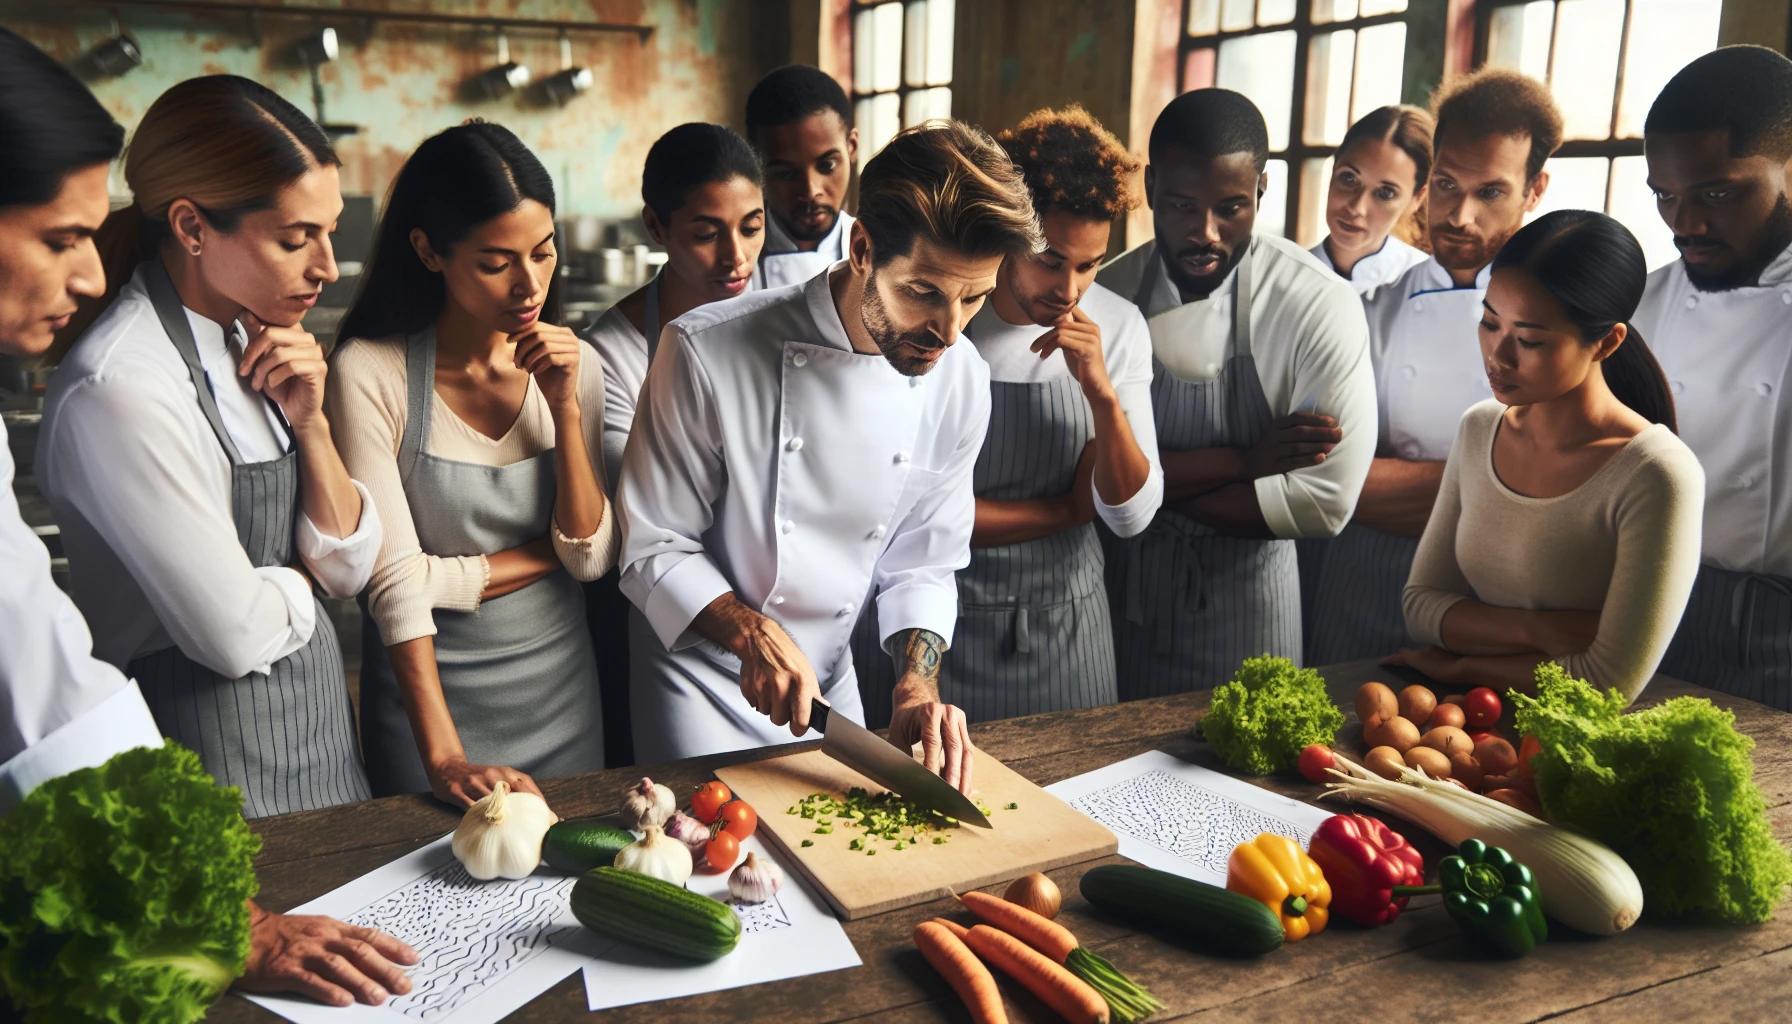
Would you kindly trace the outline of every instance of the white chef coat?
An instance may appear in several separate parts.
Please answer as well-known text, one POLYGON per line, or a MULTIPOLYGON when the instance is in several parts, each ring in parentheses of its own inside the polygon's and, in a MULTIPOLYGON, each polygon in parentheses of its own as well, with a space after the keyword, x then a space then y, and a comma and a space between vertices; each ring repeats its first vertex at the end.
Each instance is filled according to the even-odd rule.
POLYGON ((15 470, 4 425, 0 421, 0 567, 0 716, 0 815, 6 812, 40 783, 83 767, 96 767, 127 748, 161 745, 161 736, 137 686, 111 665, 93 658, 91 634, 71 600, 53 583, 47 548, 22 519, 13 488, 15 470))
POLYGON ((1674 394, 1680 436, 1699 458, 1706 480, 1702 562, 1722 569, 1792 577, 1792 250, 1790 246, 1763 271, 1758 286, 1707 293, 1694 288, 1678 260, 1649 274, 1645 295, 1632 321, 1656 356, 1674 394))
MULTIPOLYGON (((1152 380, 1151 341, 1146 323, 1136 306, 1098 283, 1092 284, 1079 301, 1079 307, 1100 328, 1106 368, 1135 439, 1151 465, 1147 480, 1133 496, 1117 506, 1104 503, 1097 489, 1094 499, 1096 513, 1118 537, 1131 537, 1145 530, 1163 501, 1163 479, 1150 391, 1152 380)), ((1031 324, 1013 325, 1002 319, 991 302, 986 302, 965 332, 988 366, 992 382, 1037 383, 1072 375, 1061 349, 1043 360, 1029 347, 1051 328, 1031 324)))
MULTIPOLYGON (((193 660, 231 679, 261 671, 308 643, 315 626, 315 604, 305 577, 290 568, 252 566, 239 541, 232 513, 230 460, 203 414, 186 364, 160 324, 139 272, 66 356, 49 383, 37 457, 37 476, 62 531, 76 602, 96 634, 95 656, 122 667, 135 657, 177 645, 193 660)), ((290 445, 278 412, 235 371, 244 341, 239 329, 227 343, 221 327, 189 309, 187 315, 222 421, 245 462, 278 458, 290 445)), ((363 511, 354 533, 340 539, 324 536, 300 510, 294 547, 325 593, 351 598, 366 585, 378 553, 382 531, 369 493, 356 481, 363 511)))
MULTIPOLYGON (((1272 417, 1308 410, 1336 417, 1344 438, 1321 465, 1256 479, 1254 487, 1265 522, 1276 538, 1333 537, 1350 518, 1376 449, 1374 392, 1362 306, 1351 289, 1292 241, 1262 234, 1252 236, 1251 353, 1272 417)), ((1181 306, 1189 323, 1162 344, 1152 337, 1155 360, 1183 380, 1210 379, 1211 352, 1197 354, 1186 338, 1232 338, 1233 300, 1231 274, 1203 301, 1185 304, 1157 255, 1155 238, 1121 256, 1099 273, 1098 281, 1121 296, 1133 296, 1147 318, 1181 306)))
POLYGON ((583 335, 600 356, 604 373, 604 411, 603 454, 607 477, 605 484, 607 494, 616 495, 627 440, 631 431, 639 394, 647 376, 649 361, 648 344, 641 331, 636 329, 618 305, 610 307, 583 335))
POLYGON ((753 289, 763 290, 803 283, 847 257, 854 217, 842 210, 838 215, 834 226, 813 251, 802 251, 777 222, 776 218, 768 213, 765 219, 766 240, 753 274, 753 289))
MULTIPOLYGON (((1348 276, 1340 275, 1361 295, 1394 281, 1412 267, 1424 262, 1429 258, 1425 252, 1390 235, 1385 238, 1382 248, 1375 253, 1358 260, 1348 276)), ((1308 250, 1327 268, 1338 272, 1323 241, 1308 250)))
POLYGON ((1431 256, 1392 283, 1364 296, 1379 411, 1380 455, 1414 461, 1446 461, 1465 411, 1492 395, 1479 345, 1477 330, 1491 265, 1480 270, 1473 287, 1456 288, 1446 270, 1431 256))
MULTIPOLYGON (((961 338, 925 376, 905 377, 879 355, 854 353, 824 274, 819 273, 799 289, 778 289, 701 307, 669 324, 649 374, 624 459, 619 499, 625 531, 621 585, 672 660, 661 671, 668 691, 680 685, 671 675, 699 680, 714 701, 740 705, 737 663, 690 627, 697 614, 725 592, 780 623, 814 666, 824 694, 860 718, 849 639, 866 593, 875 592, 882 640, 907 629, 924 628, 950 641, 958 611, 954 571, 968 564, 974 513, 972 471, 985 436, 991 401, 987 366, 961 338)), ((674 748, 683 754, 790 740, 790 733, 751 713, 733 718, 711 708, 665 725, 677 737, 642 736, 642 652, 634 649, 637 751, 674 748)))

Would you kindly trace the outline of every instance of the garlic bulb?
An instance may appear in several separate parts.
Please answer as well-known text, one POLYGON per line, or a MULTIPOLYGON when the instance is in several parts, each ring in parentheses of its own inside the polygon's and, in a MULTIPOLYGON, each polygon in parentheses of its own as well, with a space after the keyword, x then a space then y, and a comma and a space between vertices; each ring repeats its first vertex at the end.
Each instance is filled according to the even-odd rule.
POLYGON ((454 833, 451 844, 454 854, 473 878, 483 881, 497 878, 520 879, 532 873, 540 863, 543 838, 548 830, 558 819, 541 797, 528 793, 513 793, 506 782, 499 781, 492 792, 470 806, 454 833))
POLYGON ((633 830, 653 826, 663 826, 676 808, 676 800, 670 788, 652 782, 650 778, 644 777, 623 790, 620 816, 624 827, 633 830))
POLYGON ((781 870, 771 861, 759 862, 755 853, 749 852, 744 862, 736 867, 729 879, 729 889, 732 896, 743 903, 762 903, 768 900, 780 890, 783 879, 781 870))
POLYGON ((689 850, 693 865, 705 857, 705 848, 712 835, 710 828, 692 816, 680 811, 674 811, 663 826, 666 835, 682 844, 689 850))
POLYGON ((685 884, 692 872, 692 861, 684 844, 669 838, 660 827, 647 826, 640 840, 618 852, 613 867, 646 875, 681 886, 685 884))

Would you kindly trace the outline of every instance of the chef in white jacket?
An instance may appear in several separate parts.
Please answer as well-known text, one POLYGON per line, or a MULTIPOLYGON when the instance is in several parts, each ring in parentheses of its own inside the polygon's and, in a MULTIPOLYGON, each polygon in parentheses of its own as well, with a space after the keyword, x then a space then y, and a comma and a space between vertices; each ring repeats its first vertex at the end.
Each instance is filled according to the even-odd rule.
POLYGON ((1365 295, 1379 412, 1379 445, 1351 521, 1335 539, 1319 544, 1317 580, 1303 580, 1307 662, 1318 665, 1386 655, 1409 645, 1402 600, 1415 553, 1437 495, 1445 463, 1464 412, 1491 395, 1477 334, 1492 259, 1543 197, 1549 178, 1543 164, 1560 144, 1563 122, 1545 85, 1509 69, 1487 69, 1448 84, 1433 101, 1437 122, 1426 209, 1433 254, 1391 283, 1365 295))
POLYGON ((857 158, 859 142, 850 102, 841 86, 829 74, 809 65, 787 65, 765 75, 749 94, 745 115, 747 137, 758 152, 763 165, 766 208, 765 241, 752 280, 756 291, 803 283, 846 257, 854 218, 842 209, 857 158))
POLYGON ((900 134, 865 170, 849 258, 803 285, 702 307, 673 322, 663 334, 625 455, 620 492, 625 532, 622 589, 639 611, 631 627, 632 702, 637 758, 650 762, 776 743, 807 731, 811 698, 821 696, 849 718, 863 720, 848 639, 867 593, 874 593, 884 644, 898 669, 889 738, 903 750, 920 741, 927 765, 967 792, 971 788, 969 740, 962 711, 938 700, 938 671, 958 613, 953 571, 967 564, 974 513, 971 473, 985 434, 990 405, 988 369, 959 333, 993 289, 1003 255, 1040 244, 1031 200, 1017 170, 986 135, 956 122, 931 122, 900 134))
POLYGON ((1691 598, 1661 668, 1664 673, 1785 710, 1792 710, 1792 210, 1787 181, 1792 172, 1792 63, 1775 51, 1753 46, 1731 46, 1708 53, 1681 70, 1659 94, 1645 122, 1645 150, 1651 187, 1683 258, 1653 272, 1633 323, 1655 352, 1675 395, 1681 437, 1700 459, 1706 481, 1702 562, 1691 598))
MULTIPOLYGON (((41 358, 82 298, 95 299, 105 291, 105 277, 92 238, 109 211, 108 170, 121 148, 124 132, 69 71, 15 34, 0 28, 0 354, 24 360, 41 358)), ((137 683, 91 654, 92 638, 75 605, 52 581, 47 549, 22 518, 13 492, 14 468, 4 424, 0 423, 0 779, 0 817, 44 783, 80 769, 99 767, 121 752, 164 742, 137 683)), ((237 989, 260 992, 292 991, 341 1006, 356 1000, 376 1005, 411 988, 398 963, 416 963, 415 951, 382 933, 325 918, 271 913, 251 902, 250 953, 237 989)), ((171 821, 166 833, 176 840, 181 826, 171 821)), ((134 808, 139 815, 154 815, 157 808, 134 808)))

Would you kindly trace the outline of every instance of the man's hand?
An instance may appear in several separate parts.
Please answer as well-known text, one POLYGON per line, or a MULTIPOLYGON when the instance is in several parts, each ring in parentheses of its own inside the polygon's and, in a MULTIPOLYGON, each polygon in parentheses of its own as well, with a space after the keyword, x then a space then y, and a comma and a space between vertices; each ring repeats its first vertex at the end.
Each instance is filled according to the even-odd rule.
POLYGON ((299 326, 287 327, 266 324, 246 310, 239 317, 247 340, 243 356, 238 365, 238 375, 249 377, 251 386, 274 400, 296 433, 304 434, 315 420, 321 422, 321 407, 328 367, 322 348, 314 336, 299 326))
POLYGON ((968 732, 968 722, 961 708, 940 702, 937 682, 945 643, 938 635, 923 629, 911 629, 901 635, 902 648, 895 657, 898 679, 893 695, 893 712, 887 736, 890 742, 906 753, 920 742, 924 766, 967 795, 973 791, 973 748, 968 732))
POLYGON ((1043 359, 1055 351, 1062 352, 1068 368, 1090 401, 1113 400, 1114 389, 1107 372, 1099 327, 1077 306, 1056 321, 1055 326, 1035 340, 1029 348, 1043 359))
POLYGON ((732 592, 713 600, 692 623, 698 632, 733 652, 741 661, 740 689, 746 700, 778 726, 789 725, 796 736, 803 736, 809 728, 811 704, 821 693, 813 667, 797 645, 776 621, 745 606, 732 592))
POLYGON ((378 930, 349 925, 325 916, 291 916, 271 912, 250 901, 251 947, 245 972, 232 986, 241 991, 260 994, 299 993, 340 1008, 358 1002, 379 1006, 390 996, 410 993, 412 985, 399 965, 416 965, 420 955, 406 944, 378 930))
POLYGON ((1277 475, 1320 464, 1343 437, 1334 417, 1308 413, 1295 413, 1272 421, 1266 434, 1257 444, 1245 451, 1243 469, 1248 480, 1277 475))

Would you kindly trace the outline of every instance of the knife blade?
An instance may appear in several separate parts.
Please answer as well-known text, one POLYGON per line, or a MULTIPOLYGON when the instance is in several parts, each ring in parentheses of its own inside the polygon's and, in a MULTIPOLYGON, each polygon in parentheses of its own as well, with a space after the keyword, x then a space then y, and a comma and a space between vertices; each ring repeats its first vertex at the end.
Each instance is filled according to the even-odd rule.
POLYGON ((969 798, 913 758, 874 733, 843 716, 834 718, 828 705, 812 700, 810 726, 823 733, 823 753, 892 791, 924 808, 979 827, 993 828, 987 817, 969 798))

